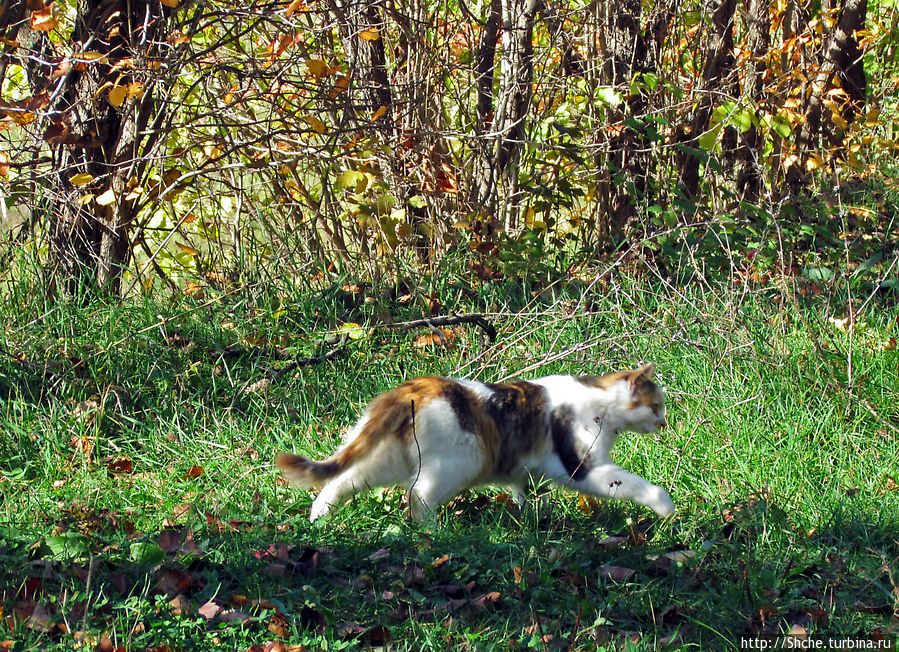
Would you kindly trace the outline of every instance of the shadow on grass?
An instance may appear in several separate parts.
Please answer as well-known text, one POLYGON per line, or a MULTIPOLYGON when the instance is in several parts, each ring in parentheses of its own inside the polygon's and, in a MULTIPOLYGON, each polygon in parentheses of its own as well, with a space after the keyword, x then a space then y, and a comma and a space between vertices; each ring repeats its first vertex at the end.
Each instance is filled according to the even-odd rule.
POLYGON ((212 645, 254 650, 351 646, 444 649, 448 646, 555 649, 652 649, 690 645, 708 649, 734 649, 749 639, 823 634, 867 640, 894 639, 897 589, 893 582, 899 535, 895 520, 834 513, 828 525, 814 532, 799 532, 769 497, 752 496, 705 521, 664 523, 651 519, 628 523, 622 508, 604 506, 594 513, 527 519, 486 498, 457 501, 433 527, 418 527, 388 516, 392 524, 365 520, 328 523, 312 530, 301 517, 276 525, 220 520, 212 516, 196 527, 177 526, 150 533, 129 532, 128 524, 108 513, 82 513, 62 519, 55 535, 35 540, 7 528, 0 531, 0 556, 3 618, 0 629, 15 649, 66 647, 85 640, 96 649, 191 649, 212 645))

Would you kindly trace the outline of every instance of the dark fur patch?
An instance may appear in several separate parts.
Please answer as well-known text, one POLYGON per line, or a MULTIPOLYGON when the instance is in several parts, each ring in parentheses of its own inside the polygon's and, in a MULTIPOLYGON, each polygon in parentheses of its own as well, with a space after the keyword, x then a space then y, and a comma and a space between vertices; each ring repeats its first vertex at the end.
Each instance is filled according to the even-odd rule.
POLYGON ((453 382, 447 382, 443 388, 443 395, 450 405, 462 429, 469 432, 477 432, 477 426, 476 419, 473 411, 473 405, 477 403, 477 398, 469 389, 460 384, 453 382))
MULTIPOLYGON (((495 433, 493 451, 493 466, 496 474, 503 476, 518 466, 522 456, 534 449, 536 445, 547 434, 546 405, 545 389, 538 385, 524 381, 520 381, 509 384, 487 384, 492 393, 484 403, 485 416, 493 423, 485 424, 485 429, 490 427, 495 433)), ((486 437, 486 433, 482 433, 485 443, 490 444, 486 437)))
POLYGON ((562 406, 551 413, 550 418, 550 426, 554 448, 566 471, 573 480, 582 480, 591 468, 589 452, 584 450, 573 432, 574 416, 570 406, 562 406))

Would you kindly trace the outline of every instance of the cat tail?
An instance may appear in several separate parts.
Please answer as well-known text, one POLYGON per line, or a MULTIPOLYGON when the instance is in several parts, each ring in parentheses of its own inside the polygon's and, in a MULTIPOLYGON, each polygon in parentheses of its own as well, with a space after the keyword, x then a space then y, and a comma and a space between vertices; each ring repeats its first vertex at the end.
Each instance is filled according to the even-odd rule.
POLYGON ((401 442, 411 427, 412 407, 404 401, 398 401, 393 391, 375 399, 372 403, 357 435, 331 456, 321 461, 311 460, 305 457, 285 452, 280 453, 275 462, 290 483, 302 489, 309 489, 323 485, 356 462, 367 457, 382 440, 391 435, 401 442))

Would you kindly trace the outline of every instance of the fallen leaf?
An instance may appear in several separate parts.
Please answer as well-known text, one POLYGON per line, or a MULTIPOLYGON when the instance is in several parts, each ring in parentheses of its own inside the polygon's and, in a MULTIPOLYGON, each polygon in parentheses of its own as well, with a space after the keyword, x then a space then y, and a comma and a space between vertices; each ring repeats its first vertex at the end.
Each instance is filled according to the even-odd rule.
POLYGON ((183 477, 184 479, 195 478, 199 477, 203 475, 204 471, 203 467, 198 465, 193 465, 185 474, 183 477))
POLYGON ((372 561, 387 559, 390 555, 389 551, 385 548, 380 548, 365 559, 372 561))
POLYGON ((174 616, 186 616, 191 614, 194 608, 184 595, 179 593, 168 602, 174 616))
POLYGON ((171 553, 175 552, 180 548, 182 537, 180 532, 172 529, 160 532, 157 542, 160 547, 167 553, 171 553))
POLYGON ((327 623, 324 617, 319 611, 308 605, 304 605, 301 609, 299 618, 301 628, 306 629, 311 629, 319 633, 324 633, 327 628, 327 623))
POLYGON ((210 600, 205 603, 197 609, 197 613, 205 619, 207 620, 211 620, 215 618, 224 611, 224 607, 210 600))
POLYGON ((597 546, 601 548, 612 548, 617 547, 621 545, 626 541, 627 541, 627 537, 621 536, 609 536, 597 542, 597 546))
POLYGON ((196 580, 193 576, 182 570, 177 568, 172 568, 162 571, 159 575, 157 581, 156 590, 160 593, 168 595, 186 593, 195 586, 196 580))
POLYGON ((636 571, 629 568, 603 564, 599 568, 599 577, 606 579, 610 579, 616 582, 626 582, 634 575, 636 571))
POLYGON ((134 471, 134 465, 133 461, 127 458, 116 458, 108 463, 107 468, 109 471, 115 474, 132 474, 134 471))

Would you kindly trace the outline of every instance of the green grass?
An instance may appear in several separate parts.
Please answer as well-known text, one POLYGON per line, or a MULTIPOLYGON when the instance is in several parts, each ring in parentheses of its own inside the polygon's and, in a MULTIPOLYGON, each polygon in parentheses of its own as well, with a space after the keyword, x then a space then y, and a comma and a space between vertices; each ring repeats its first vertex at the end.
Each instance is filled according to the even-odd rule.
POLYGON ((345 356, 283 375, 265 391, 243 391, 294 355, 312 355, 316 341, 347 321, 372 325, 385 310, 397 321, 427 314, 425 298, 404 302, 372 290, 362 302, 338 286, 315 293, 275 296, 239 291, 180 306, 139 303, 40 306, 37 293, 15 285, 4 308, 0 373, 0 649, 273 649, 269 643, 333 650, 386 646, 390 649, 738 649, 742 639, 788 632, 791 626, 829 637, 896 640, 895 610, 899 605, 899 352, 899 318, 891 297, 870 301, 851 332, 840 331, 830 319, 845 317, 846 299, 797 296, 779 289, 698 285, 678 291, 662 283, 621 277, 586 294, 583 284, 536 296, 526 286, 492 283, 472 290, 458 279, 442 278, 425 291, 438 294, 442 310, 488 312, 501 333, 492 345, 472 326, 459 329, 451 350, 414 346, 419 334, 377 331, 351 343, 345 356), (669 429, 655 436, 624 436, 614 452, 619 463, 671 489, 679 513, 663 523, 634 503, 579 504, 576 494, 541 488, 546 497, 519 514, 491 490, 462 496, 424 526, 406 521, 399 491, 386 490, 358 497, 315 528, 306 522, 311 495, 282 485, 271 463, 278 449, 325 456, 371 397, 407 378, 425 374, 465 375, 486 380, 557 373, 598 373, 643 361, 654 360, 669 394, 669 429))

